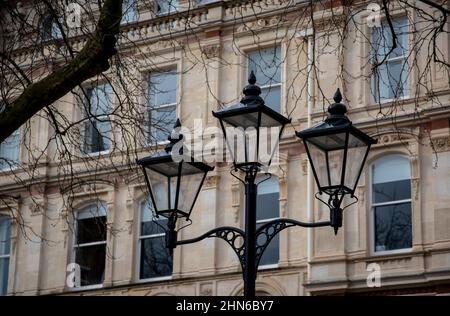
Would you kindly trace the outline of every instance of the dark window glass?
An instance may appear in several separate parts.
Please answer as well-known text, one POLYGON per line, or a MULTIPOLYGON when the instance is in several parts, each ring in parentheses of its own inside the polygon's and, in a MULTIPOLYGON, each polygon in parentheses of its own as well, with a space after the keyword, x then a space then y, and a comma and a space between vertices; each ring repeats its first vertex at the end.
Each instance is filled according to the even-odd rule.
POLYGON ((407 248, 411 248, 412 244, 411 210, 411 203, 400 204, 375 207, 374 213, 375 217, 375 243, 376 251, 383 251, 407 248))
POLYGON ((10 250, 11 228, 11 220, 7 217, 0 217, 0 296, 7 294, 8 282, 10 250))
MULTIPOLYGON (((259 264, 260 266, 274 264, 278 263, 279 259, 279 234, 277 234, 271 241, 265 250, 263 255, 260 260, 259 264)), ((265 243, 267 239, 267 235, 263 234, 258 237, 257 243, 260 245, 265 243)), ((262 224, 258 224, 257 227, 263 226, 262 225, 262 224)))
POLYGON ((85 286, 98 284, 102 284, 104 279, 104 274, 106 251, 106 244, 101 244, 92 246, 78 247, 76 250, 76 262, 80 267, 80 275, 81 279, 80 285, 85 286))
POLYGON ((78 212, 76 232, 75 257, 75 261, 80 267, 80 286, 84 286, 102 284, 104 279, 106 248, 107 219, 106 214, 106 206, 102 203, 90 205, 78 212))
MULTIPOLYGON (((258 184, 257 207, 257 227, 259 227, 270 221, 279 217, 279 191, 278 178, 274 177, 258 184)), ((270 242, 260 260, 260 265, 276 264, 279 260, 279 235, 276 235, 270 242)), ((258 245, 263 245, 267 239, 266 235, 263 234, 258 237, 257 242, 258 245)))
POLYGON ((411 188, 410 179, 395 181, 383 183, 373 184, 373 198, 375 203, 380 203, 400 200, 409 199, 411 195, 411 188))
POLYGON ((169 251, 166 247, 165 242, 165 236, 160 236, 162 237, 158 237, 143 239, 141 241, 141 247, 140 278, 143 279, 159 277, 166 276, 170 276, 172 272, 172 258, 169 251))
POLYGON ((100 217, 94 217, 82 219, 78 219, 77 240, 77 244, 82 244, 95 242, 102 241, 106 240, 106 216, 102 216, 100 217))
POLYGON ((373 205, 375 250, 377 252, 408 248, 412 247, 411 201, 410 203, 411 196, 410 165, 407 158, 397 155, 389 155, 376 161, 372 167, 372 201, 373 205))
POLYGON ((141 222, 140 227, 140 269, 140 279, 147 279, 172 275, 172 258, 169 249, 166 248, 165 237, 165 230, 167 226, 167 219, 160 217, 157 219, 154 215, 153 208, 149 201, 143 201, 141 204, 141 211, 140 218, 141 222))

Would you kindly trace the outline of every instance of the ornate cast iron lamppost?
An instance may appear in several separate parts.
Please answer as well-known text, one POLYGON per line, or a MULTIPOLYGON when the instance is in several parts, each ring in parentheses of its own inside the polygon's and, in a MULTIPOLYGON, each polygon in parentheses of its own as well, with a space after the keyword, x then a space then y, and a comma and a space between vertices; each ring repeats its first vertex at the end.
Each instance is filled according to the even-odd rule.
MULTIPOLYGON (((340 104, 341 99, 339 89, 335 96, 336 103, 330 106, 329 111, 330 115, 325 121, 309 129, 297 133, 304 141, 319 189, 319 193, 329 194, 330 221, 307 223, 285 218, 276 219, 256 228, 257 174, 268 169, 275 152, 276 146, 269 147, 270 153, 263 158, 260 152, 268 149, 263 129, 274 128, 278 131, 276 141, 277 145, 285 126, 291 120, 266 106, 260 96, 261 90, 256 84, 256 77, 252 72, 249 78, 249 83, 243 90, 244 96, 240 103, 212 113, 219 120, 233 161, 234 169, 244 173, 243 182, 245 186, 245 231, 234 227, 221 227, 213 229, 198 237, 186 240, 177 240, 176 221, 182 217, 188 219, 207 173, 213 168, 190 157, 181 142, 182 134, 175 138, 169 137, 170 144, 163 151, 137 161, 142 166, 155 213, 168 218, 168 229, 166 233, 167 247, 172 250, 177 246, 197 242, 206 238, 215 237, 225 240, 232 248, 238 257, 243 271, 244 289, 244 297, 255 297, 255 283, 259 262, 270 241, 283 229, 293 226, 309 227, 333 226, 336 232, 342 224, 342 210, 340 206, 345 195, 349 193, 352 197, 370 147, 375 141, 354 127, 345 115, 346 110, 344 105, 340 104), (347 154, 352 154, 352 168, 347 168, 347 154), (172 159, 175 153, 178 159, 172 159)), ((179 120, 174 127, 180 127, 179 120)))

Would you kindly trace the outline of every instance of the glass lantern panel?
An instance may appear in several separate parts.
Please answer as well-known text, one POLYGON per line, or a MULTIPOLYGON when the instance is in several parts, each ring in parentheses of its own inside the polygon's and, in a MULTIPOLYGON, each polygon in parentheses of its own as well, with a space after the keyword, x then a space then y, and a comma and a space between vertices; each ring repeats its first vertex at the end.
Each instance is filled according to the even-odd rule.
POLYGON ((364 162, 364 160, 368 147, 366 143, 357 137, 350 133, 348 144, 347 156, 344 185, 352 190, 356 187, 358 178, 360 174, 361 168, 364 162))
POLYGON ((160 211, 169 209, 169 202, 168 195, 169 191, 168 184, 168 177, 164 176, 164 175, 149 168, 146 168, 147 175, 150 185, 150 189, 154 199, 155 205, 154 205, 157 211, 160 211))
POLYGON ((170 161, 168 162, 160 163, 152 165, 151 164, 151 169, 156 171, 161 174, 167 177, 176 176, 178 175, 179 165, 177 162, 170 161))
MULTIPOLYGON (((187 173, 181 176, 180 183, 180 187, 178 203, 178 209, 189 214, 192 208, 203 180, 204 172, 198 173, 187 173)), ((186 167, 193 167, 186 163, 183 163, 183 169, 186 167)))
POLYGON ((252 128, 244 129, 240 127, 227 127, 226 132, 226 137, 227 145, 233 160, 236 164, 239 164, 257 161, 256 148, 257 139, 256 134, 256 129, 252 128))
POLYGON ((328 185, 328 176, 326 160, 326 152, 314 144, 309 142, 308 138, 305 142, 309 152, 311 161, 310 162, 316 174, 319 188, 321 188, 328 185))
POLYGON ((255 129, 258 125, 258 117, 259 113, 260 112, 256 111, 254 112, 246 113, 242 113, 231 116, 224 118, 223 117, 223 121, 232 126, 234 126, 241 127, 245 129, 249 127, 255 127, 255 129))
POLYGON ((342 133, 334 134, 329 134, 321 136, 312 137, 308 138, 308 141, 315 144, 315 145, 319 147, 323 150, 328 151, 332 150, 343 149, 345 146, 346 133, 342 133))
POLYGON ((335 186, 342 185, 342 171, 344 160, 345 149, 336 149, 338 150, 328 151, 327 153, 328 159, 327 163, 327 167, 329 174, 329 179, 328 186, 335 186))
POLYGON ((261 127, 274 127, 279 126, 281 129, 282 124, 278 121, 272 117, 268 115, 263 112, 261 115, 261 127))

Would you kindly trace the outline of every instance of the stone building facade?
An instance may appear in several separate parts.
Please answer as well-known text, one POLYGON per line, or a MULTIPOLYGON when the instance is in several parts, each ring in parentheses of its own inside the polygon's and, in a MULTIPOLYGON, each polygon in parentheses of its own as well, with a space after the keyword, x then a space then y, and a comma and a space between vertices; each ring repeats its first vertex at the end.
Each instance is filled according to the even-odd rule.
MULTIPOLYGON (((211 114, 222 102, 228 104, 239 100, 250 68, 269 72, 266 96, 281 114, 293 118, 280 143, 279 162, 271 167, 273 178, 260 193, 261 201, 273 207, 265 218, 287 217, 307 221, 327 220, 329 211, 313 196, 316 189, 312 181, 304 148, 294 132, 322 119, 336 88, 340 86, 352 121, 365 132, 379 140, 370 153, 356 191, 359 201, 345 210, 343 227, 335 237, 330 227, 311 229, 291 228, 281 232, 278 239, 273 241, 257 277, 257 293, 261 295, 378 294, 450 294, 450 83, 447 68, 436 62, 429 64, 422 53, 414 50, 416 65, 409 69, 400 94, 393 97, 388 83, 381 88, 375 101, 370 72, 371 39, 375 31, 363 23, 369 14, 363 10, 356 17, 363 31, 359 32, 351 28, 344 40, 334 21, 344 16, 345 8, 333 1, 314 11, 314 31, 295 14, 309 5, 309 1, 259 0, 199 1, 195 2, 176 2, 177 10, 154 16, 143 2, 122 26, 121 37, 133 40, 139 49, 124 46, 123 51, 134 56, 140 62, 139 51, 150 49, 155 52, 153 61, 176 89, 161 106, 171 107, 186 127, 193 128, 194 120, 200 119, 204 127, 219 126, 211 114), (433 92, 432 98, 418 83, 421 69, 432 67, 429 84, 433 92), (396 113, 380 118, 379 113, 394 106, 400 97, 401 101, 396 113), (190 41, 183 32, 187 19, 194 22, 190 28, 195 40, 190 41), (380 287, 370 287, 371 273, 380 272, 380 287), (270 60, 278 61, 277 66, 260 64, 270 60), (311 52, 314 52, 314 66, 310 65, 311 52), (194 59, 203 61, 195 65, 194 59)), ((163 235, 158 231, 144 234, 146 187, 140 172, 121 171, 121 177, 116 179, 108 169, 96 171, 96 183, 73 188, 71 209, 64 208, 65 192, 55 185, 59 164, 52 160, 55 144, 47 145, 52 129, 49 122, 38 116, 33 118, 29 131, 20 130, 17 139, 24 139, 24 133, 29 133, 27 140, 46 154, 36 166, 41 177, 17 182, 17 171, 4 166, 0 174, 0 193, 16 196, 11 201, 0 205, 0 238, 6 241, 0 247, 0 279, 4 295, 76 294, 83 295, 241 295, 243 290, 240 266, 233 252, 221 239, 206 239, 198 243, 176 247, 171 260, 162 263, 157 260, 153 265, 166 264, 165 268, 154 267, 142 258, 147 249, 157 250, 163 235), (105 224, 106 230, 77 243, 75 233, 83 223, 91 226, 92 217, 105 224), (73 271, 70 264, 79 262, 76 256, 82 252, 85 278, 81 286, 71 287, 67 279, 73 271), (15 220, 8 220, 10 213, 18 214, 40 239, 27 236, 15 220), (24 190, 24 183, 33 190, 24 190)), ((192 225, 180 231, 179 239, 193 238, 217 226, 243 227, 243 185, 230 175, 230 164, 218 163, 207 178, 192 214, 192 225)), ((413 35, 400 31, 421 17, 396 7, 393 11, 404 46, 397 60, 411 58, 413 35)), ((76 98, 70 93, 54 105, 75 113, 76 98)), ((441 36, 437 39, 440 51, 449 58, 450 37, 441 36)), ((16 140, 18 150, 16 159, 23 162, 29 158, 22 143, 16 140)), ((141 66, 136 76, 145 82, 153 70, 141 66)), ((138 153, 141 158, 150 152, 143 147, 138 153)), ((16 58, 27 59, 26 53, 21 52, 16 58)), ((96 149, 104 156, 109 152, 96 149)))

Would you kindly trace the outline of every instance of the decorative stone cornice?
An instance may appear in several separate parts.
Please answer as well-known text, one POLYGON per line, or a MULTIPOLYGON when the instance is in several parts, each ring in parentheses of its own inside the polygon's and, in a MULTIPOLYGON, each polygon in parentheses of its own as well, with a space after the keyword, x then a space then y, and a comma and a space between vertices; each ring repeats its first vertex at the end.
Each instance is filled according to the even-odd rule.
POLYGON ((434 149, 437 153, 446 152, 450 151, 450 136, 443 136, 445 137, 440 137, 432 139, 433 151, 434 149))

